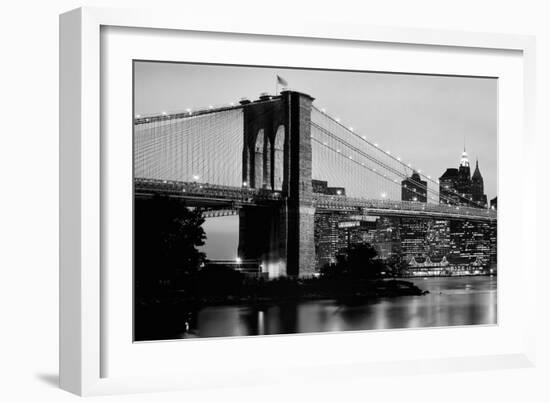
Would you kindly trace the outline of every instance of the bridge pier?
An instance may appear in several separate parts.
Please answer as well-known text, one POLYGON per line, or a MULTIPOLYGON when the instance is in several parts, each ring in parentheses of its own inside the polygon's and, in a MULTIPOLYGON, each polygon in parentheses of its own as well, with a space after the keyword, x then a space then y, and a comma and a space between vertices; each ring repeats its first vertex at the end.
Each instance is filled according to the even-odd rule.
POLYGON ((295 92, 283 92, 282 94, 288 114, 287 122, 289 142, 288 153, 284 153, 288 158, 288 174, 286 187, 288 195, 288 236, 287 259, 288 274, 303 277, 312 276, 315 272, 314 219, 315 209, 313 205, 312 172, 311 118, 311 108, 313 99, 308 95, 295 92))
POLYGON ((286 261, 286 235, 284 231, 285 225, 285 221, 284 209, 277 207, 245 207, 239 210, 239 236, 238 255, 243 259, 251 259, 261 261, 261 273, 267 273, 269 278, 276 278, 287 274, 286 261))
POLYGON ((284 91, 280 95, 271 99, 264 97, 259 101, 248 104, 244 111, 243 183, 254 188, 280 189, 285 203, 276 210, 269 211, 270 217, 262 217, 267 213, 261 209, 246 208, 241 210, 240 223, 239 256, 244 259, 262 259, 263 270, 273 277, 284 275, 306 277, 315 274, 314 221, 315 209, 313 205, 312 180, 311 111, 313 98, 309 95, 293 91, 284 91))

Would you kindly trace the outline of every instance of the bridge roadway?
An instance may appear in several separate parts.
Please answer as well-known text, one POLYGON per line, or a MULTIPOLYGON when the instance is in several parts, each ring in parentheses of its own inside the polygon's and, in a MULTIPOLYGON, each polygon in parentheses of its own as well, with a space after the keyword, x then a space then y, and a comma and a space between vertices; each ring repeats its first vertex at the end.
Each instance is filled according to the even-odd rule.
MULTIPOLYGON (((160 180, 136 178, 134 182, 134 191, 136 196, 146 197, 161 194, 184 199, 190 206, 202 206, 212 210, 210 216, 221 215, 216 213, 212 209, 222 209, 226 215, 236 212, 239 207, 246 206, 272 206, 284 202, 284 197, 281 192, 262 189, 216 185, 204 183, 160 180)), ((356 213, 360 215, 375 216, 417 217, 447 219, 481 221, 496 221, 498 213, 494 210, 460 206, 414 202, 358 198, 314 193, 312 202, 317 211, 332 211, 356 213)))

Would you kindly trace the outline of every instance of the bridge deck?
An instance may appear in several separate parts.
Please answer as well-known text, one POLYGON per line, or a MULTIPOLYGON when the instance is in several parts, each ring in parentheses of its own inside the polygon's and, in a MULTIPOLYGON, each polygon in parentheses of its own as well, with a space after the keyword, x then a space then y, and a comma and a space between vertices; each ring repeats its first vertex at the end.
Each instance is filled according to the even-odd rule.
POLYGON ((359 210, 368 215, 400 216, 401 217, 423 217, 447 219, 466 219, 488 221, 495 221, 497 217, 496 211, 492 210, 462 206, 405 201, 382 200, 374 199, 355 198, 343 196, 336 196, 321 194, 314 194, 314 203, 317 209, 331 211, 337 210, 344 211, 355 211, 359 210))
POLYGON ((216 185, 205 183, 161 180, 137 178, 134 181, 134 191, 137 196, 144 196, 158 194, 162 194, 185 199, 193 204, 195 202, 202 205, 227 207, 228 206, 236 208, 245 205, 263 205, 283 202, 283 198, 281 193, 262 189, 216 185))
MULTIPOLYGON (((460 206, 416 202, 368 199, 329 195, 314 193, 312 202, 316 209, 322 211, 331 211, 354 212, 374 216, 378 215, 389 216, 438 218, 443 219, 467 219, 480 221, 496 221, 498 213, 494 210, 460 206)), ((136 178, 134 182, 135 194, 139 196, 162 194, 185 199, 192 204, 236 208, 246 205, 271 205, 284 202, 284 197, 281 192, 259 189, 216 185, 205 183, 159 180, 136 178)))

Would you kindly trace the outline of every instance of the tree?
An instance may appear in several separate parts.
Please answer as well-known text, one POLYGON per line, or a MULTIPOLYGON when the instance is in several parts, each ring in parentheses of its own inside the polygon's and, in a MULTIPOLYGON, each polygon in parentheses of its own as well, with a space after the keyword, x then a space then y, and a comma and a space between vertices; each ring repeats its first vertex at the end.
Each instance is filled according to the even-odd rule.
POLYGON ((204 219, 200 210, 187 208, 181 200, 174 199, 163 196, 155 196, 149 199, 136 199, 135 203, 134 216, 135 241, 134 246, 134 260, 136 283, 141 289, 154 289, 160 287, 174 287, 179 280, 197 272, 204 261, 205 256, 197 247, 204 245, 206 236, 202 226, 204 219))
POLYGON ((391 274, 392 276, 397 277, 402 276, 405 270, 407 269, 408 265, 398 254, 392 254, 386 261, 386 265, 388 270, 391 274))
POLYGON ((340 277, 349 277, 357 279, 379 278, 385 269, 385 264, 378 259, 378 254, 375 248, 371 245, 367 243, 355 244, 341 250, 336 257, 336 263, 331 265, 326 266, 321 270, 321 274, 325 276, 340 277))

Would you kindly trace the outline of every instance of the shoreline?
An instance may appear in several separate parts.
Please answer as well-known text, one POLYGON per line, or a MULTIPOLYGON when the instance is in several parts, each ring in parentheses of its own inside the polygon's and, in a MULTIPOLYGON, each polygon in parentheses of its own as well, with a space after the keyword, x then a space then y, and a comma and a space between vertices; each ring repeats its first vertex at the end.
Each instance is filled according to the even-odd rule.
POLYGON ((164 295, 162 303, 159 297, 153 304, 142 301, 141 305, 136 299, 136 309, 160 308, 169 306, 173 307, 177 306, 182 307, 186 306, 195 308, 208 306, 231 305, 247 305, 321 300, 326 299, 336 300, 346 303, 357 303, 378 298, 388 298, 406 296, 420 296, 428 294, 429 290, 423 290, 409 280, 393 279, 365 280, 362 289, 350 289, 338 292, 337 289, 323 289, 323 284, 314 284, 313 288, 310 284, 297 282, 293 284, 295 288, 288 294, 259 290, 255 293, 247 295, 230 295, 199 297, 179 295, 177 291, 169 295, 164 295))
MULTIPOLYGON (((294 286, 286 296, 279 284, 279 290, 262 290, 256 289, 248 295, 212 295, 204 297, 190 296, 177 291, 153 298, 143 298, 140 302, 136 297, 135 304, 136 311, 171 308, 184 309, 198 309, 210 306, 233 305, 252 305, 273 304, 293 302, 323 300, 334 300, 346 304, 356 304, 379 298, 390 298, 406 296, 421 296, 431 293, 426 289, 422 289, 413 282, 419 281, 454 278, 458 279, 488 277, 497 277, 496 274, 480 274, 476 275, 444 276, 402 277, 367 280, 362 282, 362 289, 349 289, 345 291, 333 289, 324 289, 317 279, 309 280, 296 280, 289 283, 294 286)), ((350 284, 345 282, 346 287, 350 284)))
POLYGON ((409 280, 414 279, 419 279, 442 278, 458 278, 481 277, 498 277, 497 273, 481 273, 479 274, 472 274, 450 275, 435 275, 413 276, 403 276, 395 277, 395 279, 405 279, 409 280))

